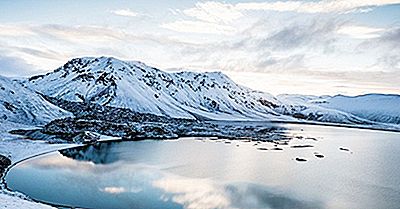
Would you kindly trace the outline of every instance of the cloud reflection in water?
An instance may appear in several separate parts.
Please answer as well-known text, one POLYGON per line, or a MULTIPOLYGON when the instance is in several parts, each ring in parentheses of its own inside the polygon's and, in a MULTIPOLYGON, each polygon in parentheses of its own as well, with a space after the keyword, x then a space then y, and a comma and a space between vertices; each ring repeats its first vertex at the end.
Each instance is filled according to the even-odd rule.
POLYGON ((199 179, 189 178, 178 176, 166 175, 160 179, 153 182, 153 186, 162 189, 166 193, 171 195, 171 200, 184 206, 184 208, 191 209, 202 208, 206 209, 219 208, 291 208, 301 208, 305 209, 312 208, 324 208, 322 203, 302 200, 297 199, 264 186, 256 184, 242 183, 238 183, 218 184, 218 183, 208 179, 199 179))

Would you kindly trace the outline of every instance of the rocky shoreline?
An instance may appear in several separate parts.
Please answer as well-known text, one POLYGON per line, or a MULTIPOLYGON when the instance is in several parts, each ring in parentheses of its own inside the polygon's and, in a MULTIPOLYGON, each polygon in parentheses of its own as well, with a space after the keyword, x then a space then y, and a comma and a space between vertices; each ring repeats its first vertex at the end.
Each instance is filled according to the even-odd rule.
POLYGON ((5 156, 0 154, 0 192, 4 189, 5 185, 4 184, 3 178, 5 177, 5 172, 7 169, 11 164, 11 159, 9 159, 9 158, 5 156))
POLYGON ((122 140, 163 139, 173 139, 181 137, 196 137, 207 136, 229 138, 247 138, 257 140, 267 140, 288 139, 283 135, 284 129, 278 125, 274 125, 265 123, 246 123, 246 124, 230 122, 207 121, 203 118, 191 119, 174 118, 146 113, 138 113, 126 108, 121 108, 101 105, 93 103, 76 102, 72 102, 42 95, 44 98, 55 105, 60 107, 67 111, 72 112, 74 116, 60 119, 53 120, 40 129, 28 130, 14 130, 9 132, 36 140, 44 140, 50 143, 84 143, 88 141, 96 141, 98 135, 103 135, 122 138, 122 140))
POLYGON ((2 178, 5 171, 11 164, 11 160, 8 158, 0 154, 0 178, 2 178))

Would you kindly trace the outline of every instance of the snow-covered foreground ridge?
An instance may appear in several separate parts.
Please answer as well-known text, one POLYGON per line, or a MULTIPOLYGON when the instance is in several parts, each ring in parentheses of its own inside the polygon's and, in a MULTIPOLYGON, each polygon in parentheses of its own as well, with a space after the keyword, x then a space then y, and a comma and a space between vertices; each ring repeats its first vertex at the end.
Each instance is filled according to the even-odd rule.
POLYGON ((47 101, 34 91, 31 90, 18 81, 13 81, 6 77, 0 76, 0 123, 3 126, 2 122, 6 121, 9 123, 15 123, 27 125, 39 125, 44 124, 54 119, 72 115, 60 108, 53 105, 47 101))
MULTIPOLYGON (((72 59, 54 71, 43 75, 36 76, 18 82, 28 88, 21 94, 27 94, 29 99, 35 97, 42 99, 39 95, 30 93, 36 91, 48 96, 69 101, 92 103, 116 107, 127 108, 137 112, 181 118, 198 119, 229 120, 272 120, 295 121, 303 120, 336 123, 376 125, 391 124, 396 126, 400 124, 400 95, 383 95, 377 94, 354 97, 336 96, 324 96, 280 95, 276 97, 270 94, 250 89, 237 84, 225 75, 219 72, 206 72, 202 73, 190 72, 166 72, 135 61, 124 61, 109 57, 85 57, 72 59)), ((48 104, 37 104, 42 107, 53 107, 48 104)))

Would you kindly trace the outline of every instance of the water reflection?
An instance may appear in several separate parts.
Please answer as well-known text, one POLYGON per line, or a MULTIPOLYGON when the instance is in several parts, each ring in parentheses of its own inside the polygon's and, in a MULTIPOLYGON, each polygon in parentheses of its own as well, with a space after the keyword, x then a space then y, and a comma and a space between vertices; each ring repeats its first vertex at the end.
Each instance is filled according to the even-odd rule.
POLYGON ((106 142, 102 143, 97 143, 88 145, 81 147, 66 149, 58 151, 64 156, 69 157, 76 160, 85 161, 90 161, 96 164, 107 164, 115 162, 119 160, 118 155, 110 151, 113 146, 114 142, 106 142))
POLYGON ((30 160, 18 165, 11 170, 6 178, 9 187, 23 192, 36 199, 44 201, 88 208, 272 208, 397 208, 400 203, 400 170, 395 165, 400 164, 400 157, 397 152, 400 146, 399 134, 378 132, 359 131, 321 127, 309 128, 302 127, 292 131, 295 136, 288 144, 260 143, 249 142, 245 140, 225 143, 223 139, 203 139, 197 140, 190 138, 168 141, 154 141, 150 140, 133 142, 103 143, 63 151, 30 160), (296 157, 307 158, 307 162, 296 162, 296 157), (340 151, 340 147, 349 148, 353 153, 340 151), (324 158, 317 157, 314 153, 324 153, 324 158), (279 152, 272 149, 276 147, 283 148, 279 152))
MULTIPOLYGON (((99 189, 99 191, 110 194, 133 193, 143 192, 144 187, 152 186, 161 189, 163 193, 159 200, 166 202, 171 201, 177 203, 189 209, 194 208, 194 209, 201 208, 207 209, 218 208, 322 208, 320 204, 315 202, 309 202, 302 200, 298 200, 289 196, 280 193, 261 185, 241 183, 235 184, 219 184, 209 179, 201 179, 178 176, 159 170, 156 171, 149 168, 139 167, 131 168, 128 170, 141 170, 135 174, 144 173, 147 175, 139 174, 142 185, 132 185, 128 188, 125 186, 106 186, 99 189), (148 176, 159 176, 159 179, 152 179, 148 176), (149 185, 143 186, 147 183, 149 185)), ((114 150, 116 142, 103 143, 88 145, 78 148, 67 149, 60 151, 62 155, 75 160, 91 162, 97 164, 111 164, 121 160, 119 153, 114 150)), ((40 160, 41 164, 55 165, 56 164, 61 165, 56 158, 52 160, 44 162, 40 160)), ((132 178, 130 183, 138 181, 132 178)), ((83 163, 80 164, 76 166, 82 167, 83 163)), ((62 165, 69 167, 67 164, 63 163, 62 165)))
POLYGON ((191 179, 179 177, 165 177, 152 183, 153 185, 164 190, 167 194, 172 194, 172 200, 175 202, 185 206, 185 208, 193 209, 202 208, 206 209, 221 208, 297 208, 301 209, 306 208, 324 208, 322 203, 296 199, 288 195, 262 185, 246 183, 242 183, 218 184, 207 179, 191 179))
MULTIPOLYGON (((110 186, 112 187, 105 187, 100 189, 100 191, 112 194, 118 194, 126 192, 126 189, 123 187, 114 187, 110 186)), ((142 191, 140 190, 136 191, 138 192, 134 192, 136 193, 142 191)))

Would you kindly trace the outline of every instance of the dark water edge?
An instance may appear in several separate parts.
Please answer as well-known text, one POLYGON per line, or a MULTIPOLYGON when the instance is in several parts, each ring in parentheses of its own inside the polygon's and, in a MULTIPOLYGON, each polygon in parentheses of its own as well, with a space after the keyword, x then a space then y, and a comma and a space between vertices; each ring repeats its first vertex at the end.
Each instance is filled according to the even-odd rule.
MULTIPOLYGON (((394 132, 399 133, 400 131, 400 127, 396 127, 390 126, 392 124, 382 124, 382 127, 378 127, 375 125, 365 125, 359 124, 355 125, 349 124, 331 123, 327 122, 309 121, 288 121, 276 120, 272 120, 270 121, 256 121, 248 122, 250 123, 254 122, 255 123, 268 123, 278 125, 292 124, 299 125, 309 125, 322 126, 333 127, 346 128, 353 129, 368 130, 377 131, 394 132)), ((227 123, 231 122, 236 123, 247 123, 246 121, 226 121, 222 120, 220 121, 211 121, 214 123, 227 123)), ((394 124, 395 126, 398 124, 394 124)))

